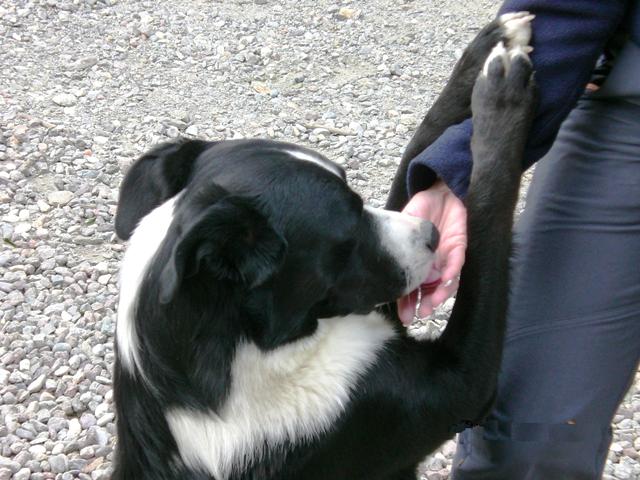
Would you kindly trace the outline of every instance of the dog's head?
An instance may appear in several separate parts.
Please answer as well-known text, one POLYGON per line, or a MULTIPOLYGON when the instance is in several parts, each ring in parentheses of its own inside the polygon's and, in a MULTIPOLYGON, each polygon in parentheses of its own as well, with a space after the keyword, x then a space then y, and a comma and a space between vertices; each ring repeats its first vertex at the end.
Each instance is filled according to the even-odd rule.
POLYGON ((348 186, 343 169, 317 153, 291 144, 260 140, 218 142, 193 141, 162 145, 141 158, 130 169, 122 185, 116 219, 116 232, 122 239, 131 239, 142 258, 125 258, 124 275, 128 261, 143 265, 145 278, 158 288, 143 293, 146 297, 156 295, 155 301, 165 305, 188 298, 191 305, 206 300, 206 290, 228 292, 250 316, 254 316, 260 342, 267 346, 286 340, 280 332, 304 332, 310 320, 372 311, 377 305, 392 301, 418 287, 430 269, 439 234, 431 223, 398 213, 365 207, 360 197, 348 186), (197 291, 203 293, 199 300, 190 297, 197 291))

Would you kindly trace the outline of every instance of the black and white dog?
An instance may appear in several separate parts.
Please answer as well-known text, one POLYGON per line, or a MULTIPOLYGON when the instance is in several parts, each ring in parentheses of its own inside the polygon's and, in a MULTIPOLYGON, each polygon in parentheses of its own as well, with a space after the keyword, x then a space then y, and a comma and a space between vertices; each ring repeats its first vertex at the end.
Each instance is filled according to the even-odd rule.
MULTIPOLYGON (((457 301, 446 331, 438 340, 421 342, 408 337, 389 302, 418 288, 432 264, 439 234, 431 223, 390 211, 368 208, 346 182, 342 169, 317 153, 291 144, 261 140, 209 142, 193 141, 163 145, 147 153, 132 166, 123 183, 116 220, 117 234, 130 242, 122 267, 114 387, 118 427, 115 479, 256 480, 415 479, 417 463, 467 422, 480 422, 492 403, 500 359, 507 292, 511 226, 534 91, 526 46, 530 35, 529 16, 522 12, 498 19, 481 32, 458 64, 449 83, 412 140, 412 148, 423 148, 448 126, 474 112, 473 173, 467 201, 470 244, 457 301)), ((406 202, 402 167, 389 200, 396 209, 406 202)))

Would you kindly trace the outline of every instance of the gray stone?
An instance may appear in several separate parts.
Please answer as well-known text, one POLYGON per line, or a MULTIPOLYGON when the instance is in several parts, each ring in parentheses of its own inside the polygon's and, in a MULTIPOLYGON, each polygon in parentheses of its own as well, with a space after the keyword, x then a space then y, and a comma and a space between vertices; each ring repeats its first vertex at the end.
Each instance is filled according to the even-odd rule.
POLYGON ((24 467, 28 461, 30 461, 32 458, 31 454, 27 451, 26 450, 22 450, 12 459, 17 462, 22 466, 24 467))
POLYGON ((20 291, 16 291, 14 290, 7 295, 4 300, 5 303, 10 306, 15 306, 13 307, 20 305, 24 302, 24 296, 20 291))
POLYGON ((108 470, 102 469, 98 469, 94 471, 93 471, 91 475, 92 480, 109 480, 110 478, 110 473, 108 470))
POLYGON ((48 422, 47 424, 49 429, 55 432, 57 432, 63 429, 68 428, 68 420, 65 419, 60 417, 51 417, 48 422))
POLYGON ((88 463, 86 459, 78 458, 72 458, 74 459, 69 459, 68 464, 68 469, 72 471, 77 470, 81 470, 85 468, 87 464, 88 463))
POLYGON ((52 473, 64 473, 67 469, 67 465, 68 463, 66 455, 62 454, 54 455, 48 458, 52 473))
POLYGON ((97 421, 94 415, 93 415, 89 413, 84 413, 80 418, 80 423, 81 425, 83 430, 85 430, 92 426, 96 425, 97 421))
POLYGON ((24 428, 18 428, 15 432, 16 436, 17 436, 22 439, 28 440, 32 440, 35 438, 35 434, 31 431, 24 428))
POLYGON ((0 456, 0 469, 7 469, 13 474, 15 474, 21 467, 21 465, 17 462, 8 458, 0 456))
POLYGON ((613 474, 617 479, 622 480, 629 480, 637 477, 634 476, 632 468, 626 464, 621 463, 614 465, 613 474))
POLYGON ((43 445, 32 445, 28 450, 31 454, 33 459, 39 461, 45 459, 47 450, 45 446, 43 445))
POLYGON ((33 472, 39 472, 43 469, 42 468, 40 461, 35 460, 31 460, 25 464, 25 467, 29 469, 32 473, 33 475, 33 472))
POLYGON ((94 457, 95 455, 95 450, 92 446, 88 446, 83 448, 80 450, 80 457, 84 459, 90 459, 94 457))
POLYGON ((115 418, 115 414, 113 413, 106 413, 98 419, 97 424, 99 426, 103 427, 113 422, 115 418))
POLYGON ((29 480, 31 475, 31 471, 27 468, 23 468, 16 472, 13 478, 13 480, 29 480))
POLYGON ((73 66, 75 69, 82 70, 90 68, 96 64, 98 63, 98 57, 92 55, 90 56, 84 57, 79 59, 75 62, 73 66))
POLYGON ((71 350, 71 346, 67 343, 65 342, 61 342, 55 344, 52 349, 53 352, 68 352, 71 350))

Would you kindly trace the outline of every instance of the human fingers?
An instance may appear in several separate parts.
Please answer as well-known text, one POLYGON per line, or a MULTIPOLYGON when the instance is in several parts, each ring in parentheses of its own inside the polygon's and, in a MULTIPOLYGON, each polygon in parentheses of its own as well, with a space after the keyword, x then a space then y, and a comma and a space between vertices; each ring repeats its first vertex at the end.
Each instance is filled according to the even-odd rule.
POLYGON ((433 308, 438 306, 455 293, 458 287, 458 281, 461 270, 465 260, 466 250, 465 245, 461 244, 452 248, 448 253, 447 257, 442 261, 443 265, 441 275, 441 282, 433 292, 428 297, 433 308))
POLYGON ((436 307, 440 305, 449 298, 455 294, 459 286, 459 279, 455 278, 441 284, 433 293, 430 297, 430 301, 433 306, 436 307))
POLYGON ((429 316, 433 314, 434 310, 434 306, 432 303, 430 296, 423 296, 421 300, 421 305, 418 314, 419 318, 424 318, 429 316))
POLYGON ((442 206, 442 202, 440 196, 428 190, 425 190, 417 193, 413 196, 403 210, 404 213, 417 217, 429 220, 435 223, 439 220, 439 212, 442 206))

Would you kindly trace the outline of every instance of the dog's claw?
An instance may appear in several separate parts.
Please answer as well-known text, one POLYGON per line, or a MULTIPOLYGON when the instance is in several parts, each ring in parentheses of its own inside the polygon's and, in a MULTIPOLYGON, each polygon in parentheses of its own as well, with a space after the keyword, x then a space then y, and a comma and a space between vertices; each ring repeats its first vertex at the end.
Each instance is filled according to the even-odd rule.
POLYGON ((522 12, 518 12, 503 14, 499 19, 504 31, 504 36, 508 47, 514 47, 518 45, 525 46, 529 44, 531 39, 531 23, 536 16, 525 11, 522 12))

